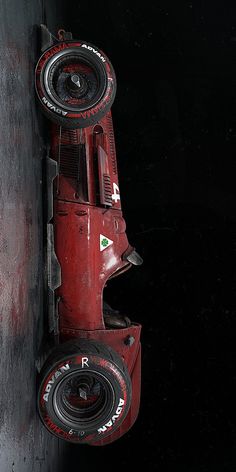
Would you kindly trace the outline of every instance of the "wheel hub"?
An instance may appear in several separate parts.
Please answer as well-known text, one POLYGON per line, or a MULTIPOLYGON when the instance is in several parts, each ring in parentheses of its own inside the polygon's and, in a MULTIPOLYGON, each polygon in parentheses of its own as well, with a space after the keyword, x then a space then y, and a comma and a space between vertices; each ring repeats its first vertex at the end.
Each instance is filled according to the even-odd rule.
POLYGON ((62 106, 63 109, 71 111, 72 109, 76 112, 81 112, 96 105, 103 95, 107 84, 106 74, 103 66, 97 61, 92 61, 84 52, 72 47, 55 54, 48 62, 45 68, 43 77, 45 89, 50 99, 58 106, 62 106))
POLYGON ((70 75, 67 79, 67 89, 71 96, 74 97, 79 97, 77 98, 84 96, 87 92, 88 88, 88 84, 86 80, 82 75, 77 73, 76 75, 75 73, 70 75))

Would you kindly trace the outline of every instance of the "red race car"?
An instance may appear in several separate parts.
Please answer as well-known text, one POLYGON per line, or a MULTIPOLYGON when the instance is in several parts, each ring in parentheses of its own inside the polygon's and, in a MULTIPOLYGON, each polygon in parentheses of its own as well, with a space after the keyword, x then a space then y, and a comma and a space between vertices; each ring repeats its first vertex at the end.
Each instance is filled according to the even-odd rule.
POLYGON ((60 30, 56 39, 43 24, 41 28, 42 54, 37 64, 35 74, 35 87, 42 110, 51 121, 50 136, 50 151, 47 160, 47 291, 48 295, 47 308, 50 330, 53 334, 54 346, 39 373, 38 406, 41 419, 49 431, 60 438, 79 444, 105 445, 121 437, 133 424, 138 414, 140 399, 141 358, 140 339, 141 326, 115 310, 103 301, 103 291, 109 280, 121 274, 133 265, 141 265, 142 259, 128 242, 125 222, 122 216, 111 108, 116 93, 116 80, 113 68, 103 51, 86 41, 73 40, 71 33, 60 30))

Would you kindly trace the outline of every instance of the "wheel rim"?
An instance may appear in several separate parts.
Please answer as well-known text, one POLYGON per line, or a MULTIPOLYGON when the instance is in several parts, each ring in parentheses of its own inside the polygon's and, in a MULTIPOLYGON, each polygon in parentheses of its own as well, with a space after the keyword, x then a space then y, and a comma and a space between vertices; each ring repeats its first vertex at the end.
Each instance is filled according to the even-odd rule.
POLYGON ((48 95, 55 104, 68 111, 80 112, 92 108, 100 101, 104 94, 107 86, 107 79, 105 70, 102 64, 95 58, 90 59, 84 51, 77 48, 69 48, 54 55, 47 63, 41 80, 48 95))
POLYGON ((114 405, 115 396, 113 387, 108 379, 100 373, 93 371, 85 371, 76 371, 68 375, 58 384, 53 397, 53 404, 56 415, 66 424, 71 427, 86 429, 93 427, 97 422, 99 426, 103 422, 105 423, 111 412, 114 405))

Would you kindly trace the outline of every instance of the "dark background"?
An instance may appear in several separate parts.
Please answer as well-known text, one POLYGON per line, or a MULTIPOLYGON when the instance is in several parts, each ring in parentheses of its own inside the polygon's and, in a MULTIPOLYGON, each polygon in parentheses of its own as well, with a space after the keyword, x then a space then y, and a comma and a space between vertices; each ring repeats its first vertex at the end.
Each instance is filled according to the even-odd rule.
POLYGON ((229 0, 148 0, 141 2, 106 0, 83 2, 72 0, 1 0, 0 5, 0 194, 0 466, 1 472, 59 472, 60 465, 64 471, 131 470, 186 472, 236 472, 236 411, 235 407, 236 379, 235 367, 236 297, 236 192, 235 188, 236 168, 236 3, 229 0), (43 336, 42 211, 42 163, 45 153, 45 132, 48 125, 44 119, 35 100, 34 69, 38 54, 38 24, 45 22, 55 35, 59 26, 72 31, 75 37, 87 40, 102 48, 111 59, 117 73, 118 89, 113 109, 122 201, 129 239, 144 258, 144 264, 110 283, 106 296, 111 305, 143 324, 143 365, 142 400, 139 418, 130 432, 116 443, 103 448, 70 446, 48 434, 40 422, 36 410, 36 361, 43 336))
POLYGON ((236 33, 236 2, 214 0, 176 1, 172 0, 135 2, 121 1, 80 2, 71 0, 63 8, 64 27, 72 31, 75 37, 90 41, 103 49, 111 59, 117 73, 118 89, 113 111, 122 200, 129 238, 144 258, 144 266, 131 271, 111 284, 107 296, 109 302, 143 324, 143 385, 141 411, 137 423, 127 435, 113 445, 103 448, 70 446, 70 464, 88 470, 119 467, 126 470, 139 466, 149 471, 234 471, 236 466, 235 366, 236 288, 235 260, 236 242, 236 193, 235 189, 236 167, 236 81, 235 77, 236 33))

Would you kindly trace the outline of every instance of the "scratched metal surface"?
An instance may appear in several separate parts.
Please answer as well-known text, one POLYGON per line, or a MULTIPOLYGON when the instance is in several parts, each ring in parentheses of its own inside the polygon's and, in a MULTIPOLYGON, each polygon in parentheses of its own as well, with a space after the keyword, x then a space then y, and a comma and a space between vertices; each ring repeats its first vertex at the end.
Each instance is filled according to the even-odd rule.
MULTIPOLYGON (((63 463, 64 444, 49 434, 40 423, 35 407, 36 377, 35 361, 43 333, 42 312, 42 236, 41 167, 43 152, 43 121, 35 103, 34 94, 33 73, 37 52, 37 26, 45 16, 46 12, 40 0, 1 0, 0 7, 0 100, 1 106, 0 129, 0 472, 42 472, 59 471, 63 463)), ((46 3, 52 23, 53 15, 50 11, 50 2, 46 3)))

